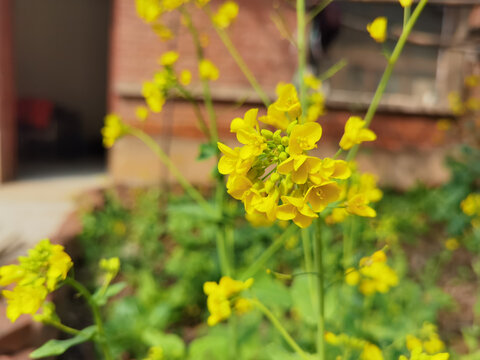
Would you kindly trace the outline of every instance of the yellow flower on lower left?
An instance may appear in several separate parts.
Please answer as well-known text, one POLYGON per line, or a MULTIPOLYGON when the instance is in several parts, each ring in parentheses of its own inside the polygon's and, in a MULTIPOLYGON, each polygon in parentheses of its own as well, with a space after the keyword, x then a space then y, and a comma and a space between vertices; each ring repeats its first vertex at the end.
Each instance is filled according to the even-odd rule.
POLYGON ((13 322, 15 322, 21 314, 35 314, 41 306, 46 298, 47 292, 46 288, 37 286, 17 286, 11 291, 3 289, 2 294, 7 299, 7 305, 6 316, 13 322))
POLYGON ((68 272, 73 264, 69 255, 64 250, 63 246, 55 244, 51 244, 49 239, 43 239, 33 249, 28 250, 28 256, 21 256, 18 258, 19 264, 0 267, 0 286, 7 286, 15 283, 13 290, 3 290, 2 295, 7 299, 7 317, 14 323, 21 314, 35 314, 44 302, 48 293, 53 291, 58 287, 58 283, 66 278, 68 272))

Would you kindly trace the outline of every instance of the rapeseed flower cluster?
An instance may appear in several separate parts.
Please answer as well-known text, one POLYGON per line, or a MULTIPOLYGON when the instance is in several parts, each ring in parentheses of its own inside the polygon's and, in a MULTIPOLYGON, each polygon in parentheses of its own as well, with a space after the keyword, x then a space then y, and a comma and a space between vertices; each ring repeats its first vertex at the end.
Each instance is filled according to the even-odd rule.
MULTIPOLYGON (((298 227, 305 228, 328 206, 339 200, 342 193, 341 182, 351 177, 351 171, 346 161, 327 158, 323 159, 308 155, 308 151, 315 148, 322 135, 322 126, 302 116, 302 110, 295 87, 291 84, 278 84, 277 89, 278 99, 268 107, 266 116, 258 117, 258 109, 252 109, 246 112, 243 118, 236 118, 231 122, 230 131, 235 134, 242 146, 233 148, 219 142, 218 146, 223 155, 218 164, 218 169, 221 174, 228 175, 227 190, 232 197, 243 202, 247 213, 247 218, 254 224, 270 224, 277 220, 292 220, 298 227), (260 129, 259 122, 272 126, 275 131, 260 129)), ((349 200, 345 211, 361 216, 376 216, 368 206, 368 200, 366 195, 361 195, 349 200)), ((357 136, 349 133, 352 142, 361 143, 361 132, 356 131, 357 136)))
POLYGON ((44 302, 47 294, 55 290, 58 283, 66 278, 68 272, 73 264, 69 255, 64 252, 63 246, 51 244, 48 239, 43 239, 33 249, 28 250, 28 256, 22 256, 18 258, 19 264, 6 265, 0 268, 0 286, 6 286, 16 283, 15 287, 11 290, 3 290, 2 295, 7 299, 7 316, 13 323, 22 314, 35 314, 44 302))
POLYGON ((365 340, 353 337, 343 333, 338 335, 334 334, 331 332, 326 332, 324 336, 326 342, 334 346, 345 348, 356 351, 360 352, 359 360, 384 360, 383 354, 380 348, 376 345, 369 342, 365 340))
POLYGON ((126 128, 121 119, 118 115, 114 114, 110 114, 105 117, 104 122, 104 127, 100 130, 103 137, 103 143, 106 148, 110 148, 114 145, 115 141, 126 133, 126 128))
POLYGON ((235 280, 227 276, 223 276, 218 283, 214 282, 208 282, 204 283, 204 292, 207 296, 207 306, 210 313, 207 322, 209 326, 213 326, 220 322, 229 318, 232 313, 232 307, 236 312, 238 314, 243 314, 249 311, 252 307, 251 302, 247 299, 239 296, 241 292, 251 287, 253 283, 253 279, 251 278, 243 282, 241 281, 235 280))
POLYGON ((437 327, 431 323, 425 322, 423 325, 418 337, 410 334, 406 338, 406 346, 410 353, 410 357, 408 358, 402 355, 399 360, 449 360, 449 354, 444 352, 445 348, 445 345, 438 335, 437 327))
POLYGON ((387 265, 387 256, 383 250, 379 250, 372 255, 371 256, 362 258, 359 263, 359 270, 352 268, 347 269, 345 279, 346 283, 351 286, 358 286, 360 292, 366 296, 372 295, 377 292, 382 293, 388 292, 390 288, 398 284, 398 277, 394 270, 387 265))

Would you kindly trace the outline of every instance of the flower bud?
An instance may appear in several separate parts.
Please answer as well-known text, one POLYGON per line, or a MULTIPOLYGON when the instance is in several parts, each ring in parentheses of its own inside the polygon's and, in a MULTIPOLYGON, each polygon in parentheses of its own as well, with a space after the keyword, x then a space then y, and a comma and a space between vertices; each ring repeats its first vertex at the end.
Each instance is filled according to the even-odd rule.
POLYGON ((285 161, 288 157, 288 154, 285 152, 281 152, 278 156, 279 161, 281 162, 285 161))
POLYGON ((285 136, 283 136, 281 140, 281 144, 286 147, 287 145, 288 147, 289 141, 289 137, 285 136))
POLYGON ((269 140, 271 140, 273 138, 273 134, 270 130, 266 129, 262 129, 261 131, 261 135, 265 138, 269 140))

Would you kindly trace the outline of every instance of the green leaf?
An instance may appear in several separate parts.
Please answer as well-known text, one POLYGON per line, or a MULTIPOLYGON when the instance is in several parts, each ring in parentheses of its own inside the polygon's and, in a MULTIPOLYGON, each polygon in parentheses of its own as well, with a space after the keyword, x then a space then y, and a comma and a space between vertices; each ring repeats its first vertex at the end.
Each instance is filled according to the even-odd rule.
POLYGON ((198 338, 191 342, 189 349, 189 353, 188 360, 222 360, 228 358, 228 331, 224 331, 223 333, 214 332, 205 336, 198 338))
POLYGON ((91 339, 96 332, 96 326, 89 326, 80 331, 80 333, 73 337, 67 340, 51 340, 47 342, 40 347, 35 350, 30 354, 30 358, 35 359, 42 358, 50 356, 61 355, 68 349, 73 346, 80 344, 87 341, 91 339))
POLYGON ((109 285, 105 291, 102 291, 102 289, 97 290, 93 296, 92 297, 92 298, 98 306, 102 306, 106 304, 108 299, 116 295, 122 291, 127 285, 127 283, 125 282, 121 282, 109 285))
POLYGON ((215 156, 218 154, 217 145, 212 143, 204 143, 199 146, 199 154, 197 158, 197 160, 205 160, 215 156))

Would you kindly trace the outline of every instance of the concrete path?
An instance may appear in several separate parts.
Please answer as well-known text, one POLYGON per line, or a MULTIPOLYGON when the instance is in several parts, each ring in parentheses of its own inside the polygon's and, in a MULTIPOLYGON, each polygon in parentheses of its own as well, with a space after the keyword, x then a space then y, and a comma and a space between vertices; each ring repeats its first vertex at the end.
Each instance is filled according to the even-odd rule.
POLYGON ((0 185, 0 265, 10 262, 32 245, 44 238, 53 236, 63 222, 66 216, 75 209, 75 197, 86 190, 106 186, 108 181, 105 171, 98 167, 94 169, 79 168, 75 169, 54 169, 50 172, 42 172, 48 175, 39 175, 34 171, 27 175, 24 179, 0 185))

